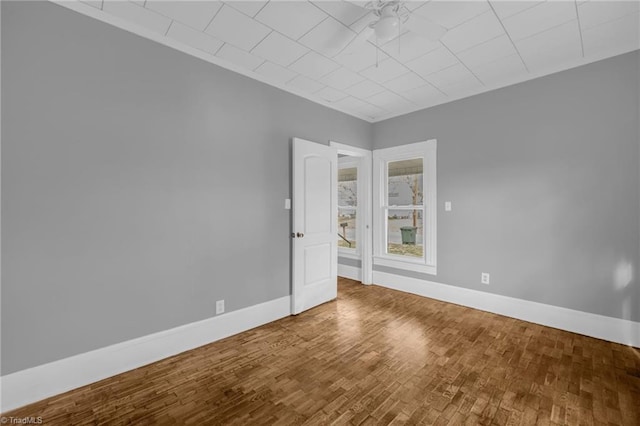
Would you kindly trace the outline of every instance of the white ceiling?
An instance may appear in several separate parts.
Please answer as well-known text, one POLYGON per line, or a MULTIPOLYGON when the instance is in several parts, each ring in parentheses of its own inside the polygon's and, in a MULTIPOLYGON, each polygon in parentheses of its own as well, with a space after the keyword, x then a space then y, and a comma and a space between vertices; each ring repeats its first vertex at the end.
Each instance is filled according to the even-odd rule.
POLYGON ((366 2, 330 0, 312 1, 202 1, 135 0, 129 1, 93 0, 70 2, 54 1, 62 5, 327 106, 373 122, 527 80, 640 48, 640 0, 615 1, 591 0, 506 1, 502 0, 450 1, 438 0, 405 2, 411 12, 444 26, 448 31, 438 42, 432 42, 405 31, 399 38, 377 47, 370 40, 355 49, 348 44, 374 19, 371 12, 362 7, 366 2))

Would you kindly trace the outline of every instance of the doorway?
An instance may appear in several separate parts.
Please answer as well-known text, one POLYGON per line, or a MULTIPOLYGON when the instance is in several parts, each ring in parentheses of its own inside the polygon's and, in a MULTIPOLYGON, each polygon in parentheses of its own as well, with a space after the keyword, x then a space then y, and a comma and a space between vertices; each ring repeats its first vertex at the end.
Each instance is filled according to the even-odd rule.
POLYGON ((371 207, 372 193, 372 177, 371 173, 372 157, 371 151, 336 142, 330 140, 330 146, 335 147, 338 153, 338 213, 337 217, 338 231, 336 236, 338 243, 338 275, 360 281, 364 284, 372 284, 372 211, 371 207))

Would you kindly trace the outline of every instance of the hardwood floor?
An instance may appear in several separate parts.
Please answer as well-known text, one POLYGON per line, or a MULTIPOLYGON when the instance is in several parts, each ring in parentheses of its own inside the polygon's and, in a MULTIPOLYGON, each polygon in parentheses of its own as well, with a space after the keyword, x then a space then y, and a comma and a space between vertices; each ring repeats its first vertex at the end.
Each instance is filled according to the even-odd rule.
POLYGON ((274 425, 373 424, 468 425, 601 424, 640 425, 640 350, 442 302, 374 286, 366 286, 340 278, 338 300, 307 311, 182 354, 4 414, 13 417, 42 416, 45 425, 108 424, 203 424, 274 425))

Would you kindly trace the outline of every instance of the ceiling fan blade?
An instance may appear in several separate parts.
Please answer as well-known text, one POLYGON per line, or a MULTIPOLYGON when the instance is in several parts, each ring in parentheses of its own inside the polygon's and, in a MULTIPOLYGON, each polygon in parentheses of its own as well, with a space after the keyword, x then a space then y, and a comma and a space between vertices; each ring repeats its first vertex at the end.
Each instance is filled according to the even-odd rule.
POLYGON ((374 29, 369 26, 367 26, 349 43, 343 51, 345 53, 352 53, 360 48, 363 44, 367 42, 374 33, 374 29))
POLYGON ((432 41, 436 41, 440 39, 447 31, 447 29, 427 19, 419 17, 414 14, 412 14, 404 25, 408 29, 414 33, 427 39, 432 41))

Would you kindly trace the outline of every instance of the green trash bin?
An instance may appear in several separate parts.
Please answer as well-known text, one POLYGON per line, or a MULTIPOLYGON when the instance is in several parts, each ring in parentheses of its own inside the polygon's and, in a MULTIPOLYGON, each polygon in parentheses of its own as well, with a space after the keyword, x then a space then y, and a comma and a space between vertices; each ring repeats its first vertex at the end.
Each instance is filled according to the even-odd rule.
POLYGON ((404 226, 400 228, 401 232, 402 240, 402 244, 406 244, 415 245, 416 241, 416 232, 417 228, 412 226, 404 226))

